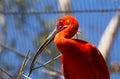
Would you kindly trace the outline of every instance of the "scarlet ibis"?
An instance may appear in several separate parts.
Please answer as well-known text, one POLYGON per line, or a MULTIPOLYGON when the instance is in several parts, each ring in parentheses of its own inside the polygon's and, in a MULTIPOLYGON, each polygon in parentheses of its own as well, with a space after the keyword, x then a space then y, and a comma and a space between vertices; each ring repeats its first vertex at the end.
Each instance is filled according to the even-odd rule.
POLYGON ((109 76, 109 72, 107 66, 103 57, 98 49, 92 44, 84 40, 74 39, 71 38, 77 33, 79 25, 77 19, 75 17, 71 16, 64 16, 60 18, 59 18, 56 24, 56 26, 53 32, 49 35, 47 39, 41 46, 34 58, 31 65, 31 69, 32 69, 38 58, 43 49, 53 40, 59 51, 61 52, 62 56, 62 66, 63 74, 65 79, 110 79, 109 76))

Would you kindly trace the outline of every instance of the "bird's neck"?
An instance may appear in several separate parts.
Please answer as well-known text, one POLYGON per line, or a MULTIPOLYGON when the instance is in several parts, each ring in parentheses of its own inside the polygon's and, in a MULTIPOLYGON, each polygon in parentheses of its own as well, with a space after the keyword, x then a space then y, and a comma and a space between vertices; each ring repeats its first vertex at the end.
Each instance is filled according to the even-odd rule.
POLYGON ((72 42, 69 42, 73 40, 72 39, 64 36, 60 33, 61 34, 58 33, 55 37, 54 42, 57 47, 61 53, 65 55, 66 54, 68 53, 65 53, 69 51, 69 45, 71 47, 72 44, 73 46, 72 42))
POLYGON ((63 44, 64 43, 66 39, 70 39, 71 38, 67 38, 66 34, 65 34, 62 32, 59 33, 55 35, 57 36, 55 36, 54 41, 56 45, 61 44, 63 44))
MULTIPOLYGON (((63 34, 61 33, 63 32, 59 33, 55 36, 54 41, 55 44, 59 50, 64 50, 63 49, 63 47, 66 47, 64 46, 67 40, 67 39, 71 39, 69 38, 68 38, 63 34)), ((63 51, 61 51, 61 52, 62 52, 63 51)))

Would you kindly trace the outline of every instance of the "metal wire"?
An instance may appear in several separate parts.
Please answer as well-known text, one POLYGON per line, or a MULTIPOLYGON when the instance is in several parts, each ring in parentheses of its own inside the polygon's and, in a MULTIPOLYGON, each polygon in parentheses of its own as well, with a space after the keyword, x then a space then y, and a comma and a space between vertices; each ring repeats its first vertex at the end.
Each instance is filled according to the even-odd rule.
POLYGON ((98 12, 103 12, 101 13, 106 12, 113 12, 120 11, 120 9, 95 9, 91 10, 79 10, 65 11, 41 11, 37 12, 39 11, 26 12, 21 12, 23 11, 17 12, 8 11, 10 12, 5 11, 7 12, 0 11, 1 15, 2 14, 8 15, 7 14, 11 15, 24 14, 55 14, 68 13, 91 13, 95 12, 93 13, 98 12))

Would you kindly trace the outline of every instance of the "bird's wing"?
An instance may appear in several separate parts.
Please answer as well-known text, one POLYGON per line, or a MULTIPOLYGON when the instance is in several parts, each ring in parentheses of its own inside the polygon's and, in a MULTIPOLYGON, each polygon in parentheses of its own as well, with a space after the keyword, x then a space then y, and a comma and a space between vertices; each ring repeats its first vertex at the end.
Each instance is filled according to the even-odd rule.
POLYGON ((68 73, 67 66, 66 68, 65 64, 62 64, 63 76, 64 74, 65 79, 70 79, 68 73))
POLYGON ((99 72, 97 72, 99 77, 102 77, 98 79, 110 79, 109 76, 109 72, 105 61, 101 53, 100 52, 95 46, 91 45, 90 46, 90 52, 89 50, 90 54, 90 55, 92 62, 92 63, 97 70, 99 72))

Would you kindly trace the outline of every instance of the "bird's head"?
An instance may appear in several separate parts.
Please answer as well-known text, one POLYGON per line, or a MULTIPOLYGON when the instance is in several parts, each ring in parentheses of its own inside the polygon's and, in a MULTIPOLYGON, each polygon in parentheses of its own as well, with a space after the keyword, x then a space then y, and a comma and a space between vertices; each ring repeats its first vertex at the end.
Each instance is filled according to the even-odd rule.
POLYGON ((40 51, 42 51, 53 39, 54 41, 54 39, 56 35, 57 34, 61 34, 66 38, 72 38, 70 37, 75 36, 73 35, 77 32, 78 28, 78 21, 76 20, 77 19, 72 16, 63 16, 65 17, 61 17, 60 20, 59 18, 56 24, 56 26, 52 33, 49 35, 45 41, 41 46, 39 50, 40 51))
POLYGON ((70 38, 75 35, 78 30, 78 25, 79 27, 77 19, 75 17, 71 16, 64 16, 62 17, 61 18, 57 20, 56 25, 56 26, 58 33, 67 38, 70 38))

